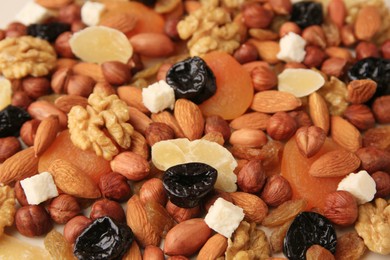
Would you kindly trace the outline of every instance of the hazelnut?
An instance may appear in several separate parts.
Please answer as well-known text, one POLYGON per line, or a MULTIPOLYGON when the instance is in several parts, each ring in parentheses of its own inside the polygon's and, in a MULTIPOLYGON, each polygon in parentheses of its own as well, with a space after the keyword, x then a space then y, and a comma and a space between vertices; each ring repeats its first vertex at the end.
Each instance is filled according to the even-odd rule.
POLYGON ((4 30, 0 29, 0 41, 4 39, 5 39, 6 35, 6 32, 4 30))
POLYGON ((269 206, 276 207, 287 201, 291 199, 292 195, 292 191, 291 187, 289 183, 283 176, 279 175, 274 175, 272 176, 267 178, 266 185, 265 183, 264 188, 260 196, 263 201, 269 206))
POLYGON ((205 121, 205 134, 212 132, 219 132, 222 134, 225 141, 230 139, 231 133, 230 127, 227 121, 225 120, 220 116, 216 115, 211 115, 213 116, 208 116, 205 121))
POLYGON ((325 48, 327 43, 325 34, 321 26, 315 25, 313 25, 306 28, 302 31, 302 38, 306 39, 307 45, 312 45, 317 46, 323 48, 325 48))
POLYGON ((253 44, 249 43, 243 43, 238 49, 237 48, 233 54, 233 57, 241 64, 242 64, 257 60, 258 58, 258 51, 256 47, 253 44))
POLYGON ((259 160, 250 160, 239 172, 237 178, 237 183, 240 189, 245 192, 250 193, 256 193, 258 192, 262 189, 266 179, 266 174, 262 165, 262 162, 259 160))
POLYGON ((101 93, 105 93, 105 95, 110 95, 115 94, 117 93, 115 88, 108 83, 106 82, 99 82, 95 84, 94 91, 97 91, 101 93))
POLYGON ((158 247, 153 245, 147 245, 144 250, 143 259, 163 260, 165 259, 164 257, 164 253, 161 248, 158 247))
POLYGON ((45 234, 52 229, 52 225, 49 214, 48 214, 43 206, 37 205, 27 205, 29 206, 24 206, 20 208, 16 211, 15 218, 15 222, 17 230, 23 235, 29 237, 40 236, 45 234))
POLYGON ((198 206, 191 208, 183 208, 179 207, 171 202, 172 201, 168 201, 166 205, 166 209, 169 215, 178 223, 182 222, 189 219, 199 216, 201 211, 199 206, 198 206))
POLYGON ((54 221, 55 222, 59 224, 64 224, 77 215, 81 212, 81 209, 79 204, 76 198, 70 195, 66 194, 62 194, 52 200, 48 208, 49 213, 51 217, 54 221))
POLYGON ((23 189, 20 183, 20 181, 16 181, 15 184, 14 188, 15 196, 21 206, 25 206, 29 205, 27 201, 27 199, 23 189))
POLYGON ((388 40, 386 40, 381 46, 381 51, 383 58, 388 59, 390 58, 390 39, 388 40))
POLYGON ((12 87, 12 92, 21 91, 23 90, 22 83, 22 79, 10 79, 12 87))
POLYGON ((51 82, 51 86, 53 91, 58 94, 64 93, 70 77, 72 73, 71 69, 69 68, 64 67, 59 69, 52 75, 51 82))
POLYGON ((357 45, 355 49, 356 53, 356 57, 358 61, 359 60, 370 57, 380 57, 378 48, 377 47, 374 43, 362 41, 357 45))
POLYGON ((376 98, 372 106, 372 109, 374 114, 377 121, 382 124, 386 124, 390 123, 390 95, 385 95, 387 96, 383 96, 376 98))
POLYGON ((68 82, 66 86, 66 92, 71 95, 75 95, 79 96, 88 97, 92 92, 95 85, 95 82, 91 77, 83 75, 72 75, 71 77, 70 75, 68 82))
POLYGON ((169 62, 162 64, 159 69, 157 73, 156 78, 157 81, 164 80, 166 79, 166 76, 169 69, 171 68, 173 64, 169 62))
POLYGON ((277 77, 275 73, 271 68, 270 66, 266 65, 262 66, 258 66, 253 69, 250 74, 252 79, 253 86, 255 90, 260 91, 269 90, 273 88, 277 85, 277 77))
POLYGON ((71 219, 66 223, 64 227, 63 234, 66 240, 71 244, 73 244, 77 238, 92 222, 92 220, 82 215, 75 217, 71 219))
POLYGON ((140 55, 134 52, 132 56, 127 63, 127 66, 130 68, 132 75, 136 74, 136 72, 138 72, 144 69, 144 66, 140 55))
POLYGON ((74 21, 71 25, 71 32, 74 33, 86 28, 88 26, 81 21, 74 21))
POLYGON ((343 116, 352 124, 360 130, 366 130, 374 127, 375 125, 375 120, 374 115, 369 107, 365 105, 361 104, 353 104, 349 106, 348 106, 344 112, 343 116))
POLYGON ((306 54, 303 62, 306 66, 310 68, 312 67, 316 67, 316 68, 320 67, 322 63, 325 59, 326 58, 326 54, 321 48, 317 46, 312 46, 310 45, 305 47, 306 54))
POLYGON ((341 27, 340 32, 341 40, 344 46, 350 46, 356 43, 357 40, 354 34, 354 30, 352 25, 343 25, 345 26, 341 27))
POLYGON ((378 171, 383 171, 390 172, 390 152, 374 147, 364 147, 362 148, 361 148, 356 151, 356 155, 358 156, 361 161, 361 168, 371 174, 378 171))
POLYGON ((338 77, 338 78, 343 75, 347 64, 347 60, 342 58, 329 58, 324 61, 321 67, 321 71, 327 75, 330 76, 338 77))
POLYGON ((16 153, 21 150, 21 146, 19 140, 15 137, 12 136, 8 137, 0 138, 0 163, 2 163, 7 159, 16 153))
POLYGON ((255 2, 244 5, 242 12, 244 23, 247 27, 252 28, 267 28, 270 24, 271 23, 274 16, 273 12, 272 11, 265 8, 259 3, 255 2))
POLYGON ((390 194, 390 174, 389 174, 386 172, 380 171, 376 171, 378 172, 374 172, 371 176, 374 180, 376 184, 376 192, 375 197, 378 198, 378 197, 385 198, 389 196, 390 194))
POLYGON ((108 83, 114 85, 121 85, 125 84, 130 81, 132 75, 130 70, 127 65, 118 61, 108 61, 110 62, 105 62, 101 65, 103 74, 108 83))
POLYGON ((358 205, 356 200, 354 196, 350 193, 346 191, 336 191, 327 195, 325 199, 324 216, 334 223, 341 226, 348 226, 353 224, 356 220, 358 216, 358 205))
POLYGON ((294 111, 288 112, 288 115, 292 117, 296 121, 297 125, 297 128, 299 128, 303 126, 309 126, 313 125, 312 121, 310 117, 307 112, 300 110, 296 111, 294 111))
POLYGON ((65 23, 72 24, 73 22, 80 21, 81 19, 81 6, 76 4, 70 4, 59 9, 58 16, 58 20, 65 23))
POLYGON ((19 22, 11 22, 6 29, 5 34, 6 32, 6 37, 17 37, 26 35, 27 31, 27 27, 23 24, 19 22))
POLYGON ((303 126, 305 127, 301 127, 296 131, 295 138, 298 149, 302 155, 303 155, 308 158, 309 158, 315 155, 322 147, 326 139, 326 135, 325 131, 321 128, 316 126, 303 126))
POLYGON ((20 132, 20 136, 22 141, 28 146, 32 146, 34 143, 35 136, 39 125, 40 124, 40 120, 36 119, 31 119, 33 120, 26 121, 22 126, 20 132))
POLYGON ((115 172, 112 172, 101 176, 99 180, 99 190, 100 188, 102 194, 105 198, 121 202, 125 201, 129 198, 131 194, 131 190, 130 186, 127 181, 127 180, 124 176, 120 174, 115 172))
POLYGON ((293 136, 295 132, 297 129, 297 124, 295 120, 285 112, 277 112, 268 120, 267 127, 267 132, 269 136, 275 140, 286 140, 293 136))
POLYGON ((293 32, 299 35, 302 33, 301 29, 296 23, 292 22, 286 22, 282 24, 279 30, 279 36, 282 37, 289 33, 289 32, 293 32))
POLYGON ((24 91, 19 90, 19 91, 14 92, 12 96, 11 104, 14 106, 20 107, 26 109, 32 103, 32 99, 28 96, 26 92, 24 91))
POLYGON ((93 220, 105 216, 107 216, 117 221, 122 223, 126 221, 126 218, 125 213, 122 207, 118 202, 106 199, 102 199, 97 201, 92 205, 90 214, 90 218, 93 220))
POLYGON ((179 17, 167 17, 166 22, 165 20, 164 30, 165 34, 175 41, 180 39, 177 28, 177 24, 179 23, 180 19, 179 17))
POLYGON ((72 33, 68 31, 69 32, 65 32, 59 35, 55 41, 54 46, 55 49, 57 53, 60 57, 67 58, 75 58, 75 56, 72 51, 69 41, 72 36, 72 33))
POLYGON ((42 96, 47 95, 50 91, 50 84, 49 80, 43 77, 28 77, 24 79, 23 78, 22 85, 23 89, 30 98, 36 99, 42 96))
POLYGON ((167 195, 164 188, 162 180, 161 180, 157 178, 152 178, 148 180, 144 182, 144 183, 141 187, 139 193, 140 200, 144 203, 148 202, 149 201, 154 201, 162 205, 165 205, 167 201, 167 195))
POLYGON ((157 122, 153 122, 148 125, 146 129, 144 134, 147 142, 150 145, 148 146, 152 146, 156 143, 160 141, 165 140, 173 139, 175 135, 173 129, 168 125, 164 123, 157 122))

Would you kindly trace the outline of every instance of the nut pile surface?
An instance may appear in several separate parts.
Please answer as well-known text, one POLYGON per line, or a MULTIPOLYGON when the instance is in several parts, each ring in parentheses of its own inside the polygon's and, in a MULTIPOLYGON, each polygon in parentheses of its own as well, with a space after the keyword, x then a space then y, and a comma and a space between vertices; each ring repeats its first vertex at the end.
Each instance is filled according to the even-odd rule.
POLYGON ((307 1, 273 0, 264 1, 202 0, 155 0, 121 1, 35 0, 26 5, 14 21, 0 31, 0 72, 3 78, 0 85, 0 189, 0 248, 0 258, 21 259, 21 254, 34 259, 91 259, 307 259, 373 259, 390 255, 390 12, 382 0, 359 1, 345 0, 307 1), (16 231, 28 240, 44 237, 43 247, 34 247, 12 237, 16 231), (349 231, 341 235, 335 232, 341 228, 349 231))

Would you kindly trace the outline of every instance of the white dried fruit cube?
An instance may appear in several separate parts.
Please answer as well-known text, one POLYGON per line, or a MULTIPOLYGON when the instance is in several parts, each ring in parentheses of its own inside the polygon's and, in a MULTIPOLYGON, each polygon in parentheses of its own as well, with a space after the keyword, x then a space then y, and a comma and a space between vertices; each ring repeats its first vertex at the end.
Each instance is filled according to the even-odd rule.
POLYGON ((341 181, 338 185, 337 190, 342 190, 350 192, 357 200, 359 204, 363 204, 372 200, 376 192, 376 184, 373 178, 364 170, 357 173, 352 173, 348 175, 343 179, 341 181))
POLYGON ((27 202, 31 205, 37 205, 51 198, 57 197, 59 194, 56 186, 53 179, 52 175, 48 172, 43 172, 33 176, 20 181, 20 183, 23 189, 27 199, 27 202))

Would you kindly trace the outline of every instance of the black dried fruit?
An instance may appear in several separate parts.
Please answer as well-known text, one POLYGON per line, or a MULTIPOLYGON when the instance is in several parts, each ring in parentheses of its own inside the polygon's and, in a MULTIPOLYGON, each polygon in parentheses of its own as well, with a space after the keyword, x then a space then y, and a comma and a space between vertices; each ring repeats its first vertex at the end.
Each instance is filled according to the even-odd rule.
POLYGON ((22 108, 10 105, 0 111, 0 137, 15 136, 19 136, 19 133, 20 129, 25 122, 31 119, 31 116, 22 108))
POLYGON ((173 204, 183 208, 191 208, 199 205, 199 201, 208 194, 212 190, 217 178, 217 170, 209 165, 203 163, 194 162, 188 163, 176 165, 169 168, 164 172, 163 183, 164 187, 168 194, 168 196, 173 204))
POLYGON ((304 260, 306 259, 305 255, 308 248, 315 244, 322 246, 332 253, 335 253, 337 241, 336 232, 333 226, 329 220, 320 214, 313 212, 302 212, 296 216, 296 217, 290 226, 286 234, 284 241, 283 251, 286 257, 291 260, 304 260))
POLYGON ((381 58, 372 57, 368 57, 357 62, 350 68, 348 72, 348 76, 350 80, 363 79, 371 79, 377 83, 377 89, 375 97, 386 95, 390 95, 390 60, 381 58))
POLYGON ((157 0, 135 0, 138 2, 142 3, 147 6, 152 7, 156 4, 157 0))
POLYGON ((186 59, 173 65, 168 71, 166 77, 166 81, 174 90, 176 99, 183 98, 188 99, 197 104, 199 104, 206 100, 215 94, 216 90, 216 80, 214 75, 212 71, 208 66, 204 60, 199 57, 195 56, 194 57, 186 59))
POLYGON ((46 40, 50 42, 54 42, 57 38, 62 33, 70 30, 70 25, 66 23, 52 22, 51 23, 43 24, 32 24, 27 27, 27 34, 31 36, 40 38, 46 40))
POLYGON ((303 29, 309 26, 314 25, 321 25, 323 22, 323 10, 322 5, 323 4, 310 1, 305 1, 301 2, 298 2, 292 5, 292 11, 290 21, 295 22, 299 27, 303 29))
POLYGON ((109 217, 102 217, 97 219, 82 232, 76 240, 74 247, 74 255, 81 260, 120 260, 129 248, 134 239, 134 234, 128 225, 116 222, 109 217))

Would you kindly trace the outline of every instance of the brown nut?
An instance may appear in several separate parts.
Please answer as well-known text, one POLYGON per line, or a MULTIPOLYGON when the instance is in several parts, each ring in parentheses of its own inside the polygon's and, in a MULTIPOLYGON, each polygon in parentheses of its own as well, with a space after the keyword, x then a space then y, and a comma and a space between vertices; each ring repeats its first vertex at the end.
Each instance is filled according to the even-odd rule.
POLYGON ((326 200, 325 198, 324 216, 334 223, 341 226, 348 226, 353 224, 356 220, 358 216, 358 205, 356 200, 354 196, 350 193, 346 191, 336 191, 327 195, 326 200))
POLYGON ((30 98, 36 99, 49 93, 50 89, 50 84, 49 80, 43 77, 28 77, 24 79, 23 78, 22 85, 23 89, 30 98))
POLYGON ((63 93, 65 92, 67 84, 68 84, 69 78, 72 74, 72 72, 70 68, 69 68, 66 67, 58 69, 52 76, 51 81, 51 86, 53 91, 58 94, 63 93))
POLYGON ((329 2, 328 9, 328 15, 331 21, 335 24, 340 28, 344 25, 346 16, 347 16, 347 10, 343 0, 333 0, 329 2))
POLYGON ((249 43, 243 43, 238 49, 237 48, 233 54, 233 56, 240 64, 244 64, 248 62, 254 61, 258 59, 258 53, 257 49, 253 44, 249 43))
POLYGON ((126 177, 120 174, 115 172, 110 172, 112 173, 105 174, 100 177, 99 182, 99 190, 100 188, 102 194, 105 198, 117 201, 122 202, 126 201, 130 196, 131 194, 131 190, 130 186, 127 181, 126 177))
POLYGON ((273 175, 267 179, 266 183, 262 192, 260 196, 263 200, 268 206, 276 207, 289 200, 292 198, 292 192, 291 187, 289 183, 283 176, 279 175, 273 175))
POLYGON ((40 120, 36 119, 32 119, 24 123, 21 128, 20 132, 20 136, 23 142, 28 146, 32 146, 34 143, 35 137, 38 127, 40 123, 40 120))
POLYGON ((204 128, 205 134, 212 132, 219 132, 222 134, 225 141, 229 139, 231 135, 231 131, 228 122, 225 120, 220 116, 216 115, 211 115, 213 116, 208 116, 205 121, 205 130, 204 128))
POLYGON ((343 44, 343 45, 348 46, 354 45, 355 44, 357 40, 354 34, 353 26, 351 25, 345 25, 341 28, 340 32, 341 40, 343 44))
POLYGON ((128 180, 137 181, 141 180, 145 178, 149 175, 150 170, 150 166, 148 161, 143 157, 133 152, 122 152, 115 157, 110 163, 112 170, 121 174, 127 178, 128 180))
POLYGON ((55 222, 59 224, 64 224, 77 215, 81 213, 81 209, 79 204, 76 198, 70 195, 66 194, 62 194, 52 200, 48 208, 49 213, 54 222, 55 222))
POLYGON ((23 109, 27 109, 28 106, 32 103, 32 99, 29 97, 25 91, 20 90, 15 92, 14 92, 12 96, 11 105, 23 108, 23 109))
POLYGON ((6 34, 5 30, 0 29, 0 40, 1 40, 5 39, 6 35, 6 34))
POLYGON ((182 222, 189 219, 199 216, 201 211, 199 206, 198 206, 191 208, 183 208, 179 207, 171 202, 172 201, 168 201, 166 205, 166 209, 169 215, 178 223, 182 222))
POLYGON ((239 172, 237 178, 237 183, 240 189, 244 191, 245 192, 252 193, 256 193, 260 191, 263 187, 266 179, 266 174, 263 168, 262 163, 260 160, 250 160, 239 172))
POLYGON ((229 140, 230 144, 234 145, 238 145, 246 147, 261 147, 268 142, 267 136, 266 135, 262 130, 258 129, 243 128, 233 131, 233 132, 229 140))
POLYGON ((74 21, 71 25, 71 32, 73 32, 74 33, 79 31, 87 27, 88 26, 81 21, 74 21))
POLYGON ((292 117, 293 117, 297 124, 298 129, 299 128, 305 126, 312 126, 313 124, 313 123, 310 117, 307 112, 300 110, 296 111, 292 111, 287 113, 292 117))
POLYGON ((71 32, 67 31, 59 35, 55 41, 54 46, 55 49, 57 53, 60 57, 67 58, 75 58, 75 56, 72 51, 69 41, 73 34, 71 32))
POLYGON ((218 198, 222 198, 227 201, 232 202, 233 202, 233 200, 230 195, 230 193, 222 191, 222 190, 215 189, 215 190, 210 193, 210 194, 206 196, 204 206, 204 208, 207 212, 209 209, 214 203, 218 198))
POLYGON ((27 31, 27 27, 23 24, 19 22, 11 22, 7 27, 5 31, 6 35, 6 37, 18 37, 26 35, 27 31))
POLYGON ((390 58, 390 40, 386 40, 382 45, 381 47, 381 51, 383 58, 388 59, 390 58))
POLYGON ((279 36, 282 37, 289 33, 289 32, 293 32, 299 35, 300 35, 302 31, 301 30, 299 26, 296 23, 292 22, 286 22, 282 24, 279 30, 279 36))
POLYGON ((380 171, 376 171, 378 172, 374 172, 371 176, 374 180, 376 184, 376 191, 375 198, 382 197, 380 198, 385 198, 389 196, 390 194, 390 174, 386 172, 380 171))
POLYGON ((177 28, 177 24, 179 23, 181 19, 178 17, 169 17, 169 15, 166 19, 164 27, 164 31, 166 35, 170 37, 173 41, 179 40, 180 39, 177 28))
POLYGON ((165 259, 164 256, 164 254, 161 248, 158 247, 153 245, 147 245, 144 250, 143 259, 163 260, 165 259))
POLYGON ((27 199, 23 189, 20 183, 20 181, 16 181, 15 184, 14 188, 15 196, 21 206, 25 206, 29 205, 27 201, 27 199))
POLYGON ((52 223, 49 215, 46 211, 44 207, 39 205, 27 205, 29 206, 24 206, 20 208, 16 211, 15 218, 15 222, 17 230, 23 235, 28 237, 32 237, 44 235, 52 229, 52 223))
POLYGON ((387 96, 382 96, 378 98, 376 98, 372 106, 372 109, 374 114, 377 121, 382 124, 386 124, 390 123, 390 95, 385 95, 387 96))
POLYGON ((108 61, 110 62, 105 62, 101 65, 103 74, 108 83, 114 85, 121 85, 125 84, 130 81, 132 75, 130 70, 127 65, 121 62, 117 61, 108 61))
POLYGON ((295 133, 297 129, 297 124, 296 122, 288 113, 284 112, 277 112, 269 119, 267 125, 267 129, 266 129, 269 136, 275 140, 286 140, 293 136, 295 133))
POLYGON ((258 91, 269 90, 273 88, 277 85, 277 77, 275 73, 271 68, 270 66, 256 66, 250 73, 252 80, 252 82, 254 89, 258 91))
POLYGON ((326 46, 326 37, 324 32, 321 26, 315 25, 313 25, 306 28, 302 31, 302 39, 303 37, 306 41, 308 45, 312 45, 317 46, 321 48, 325 48, 326 46))
POLYGON ((321 259, 322 260, 335 260, 335 258, 333 254, 328 250, 320 245, 314 244, 315 245, 310 246, 306 252, 305 254, 306 258, 304 259, 309 260, 317 260, 321 259))
POLYGON ((343 75, 347 64, 347 60, 346 59, 338 58, 329 58, 324 61, 321 67, 321 71, 327 75, 330 76, 339 77, 343 75))
POLYGON ((310 68, 315 67, 320 67, 322 63, 325 59, 326 58, 326 54, 321 48, 317 46, 310 45, 305 47, 306 54, 303 62, 306 66, 310 68))
POLYGON ((72 24, 73 22, 80 21, 81 19, 81 6, 77 4, 70 4, 59 9, 58 16, 58 20, 65 23, 72 24))
POLYGON ((361 104, 353 104, 349 106, 348 106, 343 115, 348 121, 360 130, 366 130, 374 127, 375 125, 375 120, 374 115, 369 107, 365 105, 361 104))
POLYGON ((302 155, 303 155, 308 158, 309 158, 315 155, 322 147, 326 139, 326 135, 325 131, 321 128, 316 126, 306 126, 299 128, 296 132, 295 139, 298 148, 302 155))
POLYGON ((164 123, 156 122, 152 122, 154 123, 149 124, 145 131, 145 136, 147 143, 151 146, 160 141, 166 140, 173 139, 175 135, 173 130, 171 127, 164 123))
POLYGON ((131 37, 130 40, 135 52, 143 56, 155 58, 168 56, 174 52, 175 46, 171 39, 166 35, 162 33, 155 33, 149 32, 151 33, 139 33, 131 37))
POLYGON ((104 216, 108 216, 113 219, 119 222, 125 222, 126 218, 125 213, 121 205, 117 202, 110 200, 106 199, 102 199, 97 201, 92 205, 90 214, 90 218, 93 220, 104 216))
POLYGON ((356 155, 360 158, 361 162, 361 168, 372 174, 373 173, 377 171, 383 171, 390 172, 390 152, 376 148, 377 147, 363 147, 356 151, 356 155))
POLYGON ((164 80, 166 79, 166 77, 168 70, 172 67, 173 63, 167 62, 163 64, 162 64, 159 69, 157 73, 156 78, 157 81, 164 80))
POLYGON ((346 100, 354 104, 359 104, 364 103, 371 99, 375 93, 377 89, 377 83, 374 81, 370 79, 363 79, 359 80, 354 80, 350 81, 347 87, 347 95, 346 100))
POLYGON ((157 178, 152 178, 148 180, 142 185, 142 186, 139 192, 139 195, 141 202, 145 203, 149 201, 154 201, 164 206, 166 203, 168 198, 164 188, 162 180, 157 178))
POLYGON ((65 128, 67 125, 67 114, 57 108, 54 104, 49 102, 50 101, 42 100, 38 100, 34 102, 28 107, 28 108, 27 112, 35 119, 42 120, 52 115, 57 115, 59 118, 60 123, 61 127, 65 128))
POLYGON ((13 137, 8 137, 0 138, 0 163, 2 163, 7 159, 16 153, 21 150, 21 146, 19 140, 15 137, 11 136, 13 137))
POLYGON ((83 75, 73 75, 69 77, 68 82, 65 88, 66 88, 66 92, 71 95, 76 95, 80 96, 87 97, 91 94, 95 85, 95 82, 91 77, 83 75))
POLYGON ((270 24, 274 16, 274 15, 272 11, 265 8, 259 3, 253 2, 254 3, 245 4, 242 11, 244 23, 247 27, 252 28, 267 28, 270 24))
POLYGON ((359 60, 370 57, 380 57, 378 48, 377 47, 374 43, 362 41, 357 45, 355 49, 356 53, 356 57, 358 61, 359 60))
POLYGON ((66 240, 71 244, 73 244, 78 236, 92 223, 92 220, 82 215, 73 218, 66 223, 64 227, 63 234, 66 240))
POLYGON ((276 14, 283 15, 287 15, 291 13, 292 9, 292 4, 290 0, 269 0, 269 4, 271 5, 272 9, 276 14))

